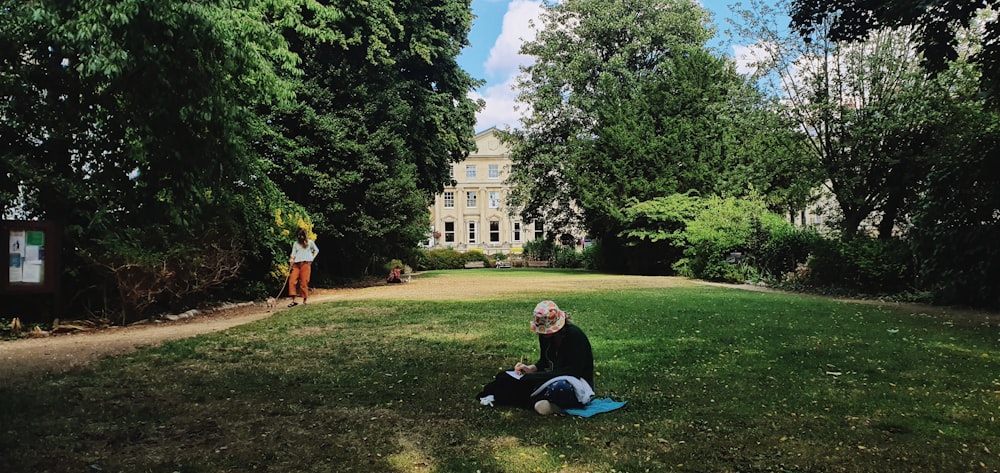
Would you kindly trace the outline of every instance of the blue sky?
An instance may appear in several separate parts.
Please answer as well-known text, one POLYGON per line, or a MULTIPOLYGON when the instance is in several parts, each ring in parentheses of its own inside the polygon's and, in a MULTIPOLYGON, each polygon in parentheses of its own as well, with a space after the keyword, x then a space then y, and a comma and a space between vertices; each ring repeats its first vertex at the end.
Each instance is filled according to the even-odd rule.
MULTIPOLYGON (((486 85, 478 89, 472 96, 486 100, 486 108, 478 114, 475 130, 479 132, 494 126, 501 128, 518 126, 519 113, 515 108, 515 93, 511 89, 520 65, 530 63, 530 59, 516 54, 523 39, 535 37, 529 27, 529 20, 537 19, 541 9, 541 0, 472 0, 472 9, 476 16, 470 34, 470 46, 463 51, 458 60, 460 65, 474 77, 486 80, 486 85)), ((721 49, 724 37, 722 33, 728 28, 725 19, 731 16, 728 5, 739 0, 701 0, 701 5, 711 12, 718 31, 716 38, 709 45, 721 49)), ((734 50, 730 47, 726 54, 733 55, 734 50)))

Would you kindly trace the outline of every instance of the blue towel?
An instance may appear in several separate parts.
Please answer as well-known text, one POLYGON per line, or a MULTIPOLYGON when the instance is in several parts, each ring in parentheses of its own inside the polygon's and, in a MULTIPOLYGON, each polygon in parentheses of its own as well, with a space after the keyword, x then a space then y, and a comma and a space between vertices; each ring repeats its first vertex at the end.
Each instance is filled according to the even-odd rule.
POLYGON ((627 401, 614 401, 610 398, 599 398, 593 400, 582 408, 563 409, 563 412, 573 415, 584 417, 590 417, 597 414, 612 411, 623 407, 627 401))

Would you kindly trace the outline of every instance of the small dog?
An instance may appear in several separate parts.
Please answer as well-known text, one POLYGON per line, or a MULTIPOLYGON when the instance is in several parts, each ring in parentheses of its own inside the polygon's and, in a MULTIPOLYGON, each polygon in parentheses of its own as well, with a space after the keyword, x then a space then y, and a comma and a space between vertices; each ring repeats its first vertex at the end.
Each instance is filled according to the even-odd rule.
POLYGON ((272 297, 268 297, 266 300, 266 307, 269 309, 273 309, 276 305, 276 298, 272 297))

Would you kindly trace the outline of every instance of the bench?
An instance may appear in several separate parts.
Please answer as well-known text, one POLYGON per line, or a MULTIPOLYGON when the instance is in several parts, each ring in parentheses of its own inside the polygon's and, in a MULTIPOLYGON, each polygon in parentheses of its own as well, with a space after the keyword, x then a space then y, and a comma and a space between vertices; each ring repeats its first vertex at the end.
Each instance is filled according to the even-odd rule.
POLYGON ((470 261, 465 263, 464 267, 467 269, 472 268, 485 268, 485 262, 481 261, 470 261))
POLYGON ((504 268, 511 268, 512 266, 510 261, 502 261, 498 260, 496 263, 496 267, 497 269, 504 268))
POLYGON ((546 268, 551 266, 549 261, 529 260, 528 260, 527 263, 527 267, 531 268, 535 268, 544 267, 546 268))

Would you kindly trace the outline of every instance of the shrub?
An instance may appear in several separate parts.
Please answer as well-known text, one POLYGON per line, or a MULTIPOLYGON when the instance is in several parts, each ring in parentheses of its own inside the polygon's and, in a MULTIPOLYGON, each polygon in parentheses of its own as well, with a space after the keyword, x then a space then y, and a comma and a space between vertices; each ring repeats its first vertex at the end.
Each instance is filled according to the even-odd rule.
POLYGON ((387 275, 393 268, 400 268, 402 273, 404 274, 413 272, 413 268, 406 264, 400 259, 393 259, 387 263, 383 267, 384 271, 387 275))
POLYGON ((418 262, 418 269, 423 270, 458 269, 464 267, 465 259, 466 255, 451 248, 437 248, 422 251, 422 256, 418 262))
POLYGON ((682 234, 685 243, 684 256, 674 267, 681 275, 704 279, 731 282, 743 282, 748 277, 756 277, 757 271, 747 272, 748 266, 741 266, 742 261, 730 259, 730 253, 737 252, 747 255, 761 246, 775 234, 790 231, 792 225, 779 216, 768 211, 763 201, 742 199, 712 197, 707 200, 707 205, 692 221, 688 222, 682 234))
POLYGON ((749 249, 748 256, 750 263, 764 280, 776 281, 785 279, 788 274, 796 271, 798 265, 806 263, 809 256, 818 247, 826 243, 825 238, 814 229, 810 228, 777 227, 762 240, 754 239, 754 245, 749 249))
POLYGON ((807 280, 810 285, 828 288, 836 288, 856 293, 875 294, 894 294, 913 288, 915 270, 910 251, 905 243, 897 239, 888 241, 859 237, 848 240, 826 240, 825 244, 814 245, 813 256, 808 262, 809 276, 807 280))
POLYGON ((578 268, 582 266, 582 256, 572 247, 568 247, 564 246, 556 249, 553 258, 554 266, 562 268, 578 268))
POLYGON ((523 245, 525 258, 531 260, 550 260, 554 258, 556 250, 556 246, 554 240, 542 239, 536 239, 526 243, 523 245))

